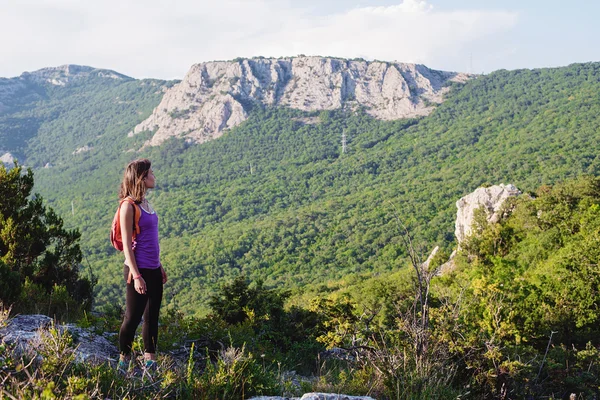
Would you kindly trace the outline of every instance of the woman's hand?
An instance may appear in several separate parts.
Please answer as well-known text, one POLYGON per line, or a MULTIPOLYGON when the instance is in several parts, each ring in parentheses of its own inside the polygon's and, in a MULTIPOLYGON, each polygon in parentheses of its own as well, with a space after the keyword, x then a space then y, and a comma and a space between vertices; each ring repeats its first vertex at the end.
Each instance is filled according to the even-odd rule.
POLYGON ((134 280, 134 289, 140 294, 145 294, 146 292, 146 283, 143 277, 140 276, 139 278, 134 280))
POLYGON ((167 281, 168 280, 167 275, 162 265, 160 267, 162 275, 162 281, 164 285, 167 281))

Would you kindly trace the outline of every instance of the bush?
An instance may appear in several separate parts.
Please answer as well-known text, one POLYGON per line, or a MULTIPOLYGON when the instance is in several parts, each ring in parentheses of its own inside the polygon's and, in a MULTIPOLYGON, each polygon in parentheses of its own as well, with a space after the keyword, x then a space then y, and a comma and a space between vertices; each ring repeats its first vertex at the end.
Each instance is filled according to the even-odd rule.
POLYGON ((236 348, 230 347, 219 352, 219 357, 215 363, 208 363, 205 370, 194 382, 196 398, 205 399, 243 399, 255 395, 262 395, 280 392, 281 388, 274 373, 265 367, 260 365, 251 353, 246 353, 245 348, 236 348))

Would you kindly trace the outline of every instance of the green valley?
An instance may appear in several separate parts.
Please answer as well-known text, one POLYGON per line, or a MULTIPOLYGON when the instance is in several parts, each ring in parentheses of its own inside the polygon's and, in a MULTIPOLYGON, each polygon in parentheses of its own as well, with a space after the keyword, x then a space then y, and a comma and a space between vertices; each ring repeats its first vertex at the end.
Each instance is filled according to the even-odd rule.
POLYGON ((190 313, 205 313, 207 298, 219 284, 241 274, 272 287, 291 289, 296 296, 336 289, 351 282, 395 271, 406 266, 405 253, 394 220, 394 209, 409 226, 425 254, 435 245, 452 248, 455 201, 482 184, 511 183, 525 191, 583 174, 597 175, 600 162, 598 157, 600 64, 590 63, 554 69, 499 71, 453 87, 445 101, 428 117, 387 122, 373 119, 357 108, 309 113, 286 109, 251 107, 249 120, 215 140, 196 146, 174 138, 159 147, 138 150, 147 135, 126 136, 136 122, 146 117, 159 100, 163 82, 127 80, 106 85, 96 80, 47 91, 45 99, 0 118, 4 133, 14 121, 35 121, 37 129, 20 149, 36 174, 36 189, 64 219, 67 226, 82 231, 81 245, 86 256, 83 265, 99 277, 96 301, 99 306, 121 295, 120 256, 111 248, 107 238, 122 168, 129 159, 145 156, 153 160, 159 187, 150 197, 161 218, 162 254, 172 278, 166 302, 190 313), (348 136, 348 152, 341 154, 341 133, 348 136), (85 145, 92 150, 74 152, 85 145))
MULTIPOLYGON (((148 197, 159 215, 162 261, 169 275, 159 333, 164 348, 184 349, 188 366, 160 372, 163 384, 142 387, 115 374, 108 364, 97 367, 50 359, 42 363, 39 391, 57 387, 60 393, 102 393, 105 397, 136 393, 133 397, 240 398, 241 394, 295 394, 301 389, 372 395, 378 398, 567 398, 572 392, 591 399, 598 391, 598 308, 600 213, 600 62, 551 69, 499 71, 452 85, 443 102, 427 117, 390 121, 374 120, 363 107, 345 104, 341 109, 309 112, 245 102, 248 120, 203 145, 172 137, 157 147, 143 147, 154 132, 127 134, 157 107, 172 82, 134 79, 97 71, 63 86, 26 79, 9 101, 0 96, 0 153, 11 152, 36 175, 0 171, 0 188, 5 194, 0 224, 0 273, 13 280, 0 283, 4 294, 19 277, 10 268, 21 265, 45 286, 47 297, 26 279, 21 297, 59 310, 67 291, 52 285, 52 266, 58 265, 69 293, 96 281, 94 301, 98 315, 84 314, 79 323, 103 332, 119 329, 123 301, 122 256, 111 247, 108 237, 122 171, 128 161, 142 156, 152 159, 158 186, 148 197), (479 187, 511 182, 525 193, 505 203, 497 223, 490 223, 476 212, 473 236, 462 243, 451 270, 440 276, 435 272, 456 246, 454 235, 455 201, 479 187), (294 390, 281 371, 295 370, 317 378, 294 390), (442 250, 426 267, 414 257, 424 259, 436 245, 442 250), (41 196, 25 200, 33 183, 41 196), (196 358, 188 343, 195 343, 204 355, 196 358), (403 223, 411 235, 413 247, 407 246, 403 223), (239 355, 240 364, 227 361, 230 353, 239 355), (80 272, 69 268, 81 259, 80 272), (342 134, 347 138, 346 152, 342 151, 342 134), (68 375, 53 374, 58 367, 68 375)), ((21 372, 30 367, 0 345, 0 366, 6 368, 13 393, 28 396, 31 376, 21 372)), ((89 296, 72 297, 69 304, 90 302, 89 296)), ((10 313, 0 306, 0 323, 10 313)))

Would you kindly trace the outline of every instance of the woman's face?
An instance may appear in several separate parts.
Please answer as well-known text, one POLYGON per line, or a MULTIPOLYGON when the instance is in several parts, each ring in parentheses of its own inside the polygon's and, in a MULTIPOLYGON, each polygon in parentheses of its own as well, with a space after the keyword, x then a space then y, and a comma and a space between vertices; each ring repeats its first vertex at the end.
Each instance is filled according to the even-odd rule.
POLYGON ((147 189, 151 189, 155 187, 155 177, 152 168, 148 171, 148 172, 145 178, 144 177, 144 182, 147 189))

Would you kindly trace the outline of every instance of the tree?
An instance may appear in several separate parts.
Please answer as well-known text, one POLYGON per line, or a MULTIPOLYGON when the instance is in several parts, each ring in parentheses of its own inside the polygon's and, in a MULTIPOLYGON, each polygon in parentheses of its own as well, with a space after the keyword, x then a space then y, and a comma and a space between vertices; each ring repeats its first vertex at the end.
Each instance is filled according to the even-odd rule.
POLYGON ((26 283, 35 285, 35 288, 42 291, 41 296, 52 294, 58 288, 64 288, 71 299, 83 309, 89 309, 91 305, 93 284, 91 280, 79 277, 79 266, 82 256, 79 244, 80 234, 77 230, 66 230, 63 226, 63 221, 52 209, 45 206, 41 197, 37 195, 31 196, 34 182, 33 173, 30 168, 24 173, 16 161, 13 169, 8 169, 2 164, 0 170, 0 301, 4 303, 15 303, 17 311, 27 299, 19 299, 23 288, 26 283))
POLYGON ((270 320, 275 319, 279 320, 284 313, 283 306, 285 299, 287 295, 274 290, 264 289, 262 281, 258 281, 254 287, 251 287, 245 276, 237 276, 232 282, 224 284, 219 292, 210 298, 209 305, 215 314, 222 318, 226 323, 233 324, 241 323, 249 318, 249 314, 253 314, 257 318, 268 316, 270 320))

